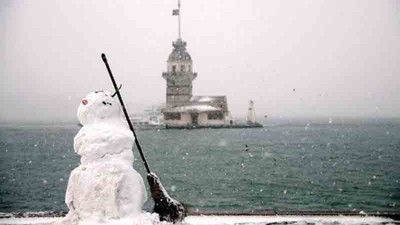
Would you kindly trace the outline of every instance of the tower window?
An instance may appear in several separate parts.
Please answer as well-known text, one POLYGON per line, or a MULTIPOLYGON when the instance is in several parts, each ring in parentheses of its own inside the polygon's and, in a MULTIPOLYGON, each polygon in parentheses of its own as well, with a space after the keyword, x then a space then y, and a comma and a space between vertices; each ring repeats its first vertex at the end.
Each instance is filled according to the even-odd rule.
POLYGON ((172 67, 172 71, 175 72, 176 72, 176 65, 173 65, 172 67))
POLYGON ((181 65, 181 70, 182 72, 185 71, 185 65, 181 65))
POLYGON ((188 71, 191 72, 191 65, 188 65, 188 71))

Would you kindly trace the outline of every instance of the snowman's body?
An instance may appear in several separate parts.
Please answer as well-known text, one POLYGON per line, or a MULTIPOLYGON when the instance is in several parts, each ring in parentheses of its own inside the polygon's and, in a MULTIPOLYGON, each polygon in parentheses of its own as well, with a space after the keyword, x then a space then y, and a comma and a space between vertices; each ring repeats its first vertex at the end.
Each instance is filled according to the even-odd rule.
POLYGON ((141 176, 132 167, 134 158, 132 152, 134 138, 126 123, 121 116, 121 109, 118 102, 113 99, 108 92, 91 92, 82 102, 78 110, 78 116, 79 120, 83 126, 74 139, 74 146, 75 152, 81 156, 81 165, 74 169, 71 173, 68 184, 65 201, 70 211, 66 219, 82 220, 89 219, 113 219, 136 216, 140 214, 143 205, 147 198, 143 180, 141 176))

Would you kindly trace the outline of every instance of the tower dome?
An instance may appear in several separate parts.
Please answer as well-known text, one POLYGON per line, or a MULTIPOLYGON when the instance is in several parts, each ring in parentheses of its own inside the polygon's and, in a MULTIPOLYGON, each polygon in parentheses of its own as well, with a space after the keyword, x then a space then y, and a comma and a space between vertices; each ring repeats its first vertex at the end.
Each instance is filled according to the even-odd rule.
POLYGON ((193 63, 190 55, 189 54, 186 49, 186 45, 187 43, 180 38, 179 38, 174 42, 172 43, 173 47, 172 51, 169 55, 167 62, 167 72, 177 73, 180 72, 192 72, 192 65, 193 63))
POLYGON ((172 43, 174 44, 172 44, 174 48, 173 50, 170 54, 167 62, 187 61, 192 61, 190 56, 186 49, 186 42, 182 41, 183 40, 179 38, 178 40, 172 43))

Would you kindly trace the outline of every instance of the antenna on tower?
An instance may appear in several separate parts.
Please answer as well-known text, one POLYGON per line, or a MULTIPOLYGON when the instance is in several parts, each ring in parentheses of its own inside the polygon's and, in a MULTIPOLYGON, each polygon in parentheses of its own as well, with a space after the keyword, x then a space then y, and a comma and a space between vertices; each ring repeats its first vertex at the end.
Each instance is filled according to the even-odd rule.
POLYGON ((172 15, 174 16, 177 15, 178 17, 178 38, 181 39, 181 28, 180 13, 180 9, 181 3, 180 5, 180 0, 178 0, 178 9, 173 9, 172 15))
POLYGON ((180 12, 180 7, 181 3, 180 5, 180 0, 178 0, 178 8, 179 12, 178 17, 178 27, 179 39, 181 39, 181 27, 180 12))

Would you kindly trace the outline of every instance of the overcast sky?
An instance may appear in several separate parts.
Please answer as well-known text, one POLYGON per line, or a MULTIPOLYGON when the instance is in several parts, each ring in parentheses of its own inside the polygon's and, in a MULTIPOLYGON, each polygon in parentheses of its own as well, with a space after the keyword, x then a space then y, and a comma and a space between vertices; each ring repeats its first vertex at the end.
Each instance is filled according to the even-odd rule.
MULTIPOLYGON (((199 74, 193 84, 193 95, 226 95, 231 112, 234 117, 246 115, 249 100, 254 99, 257 116, 284 117, 313 117, 400 117, 400 1, 370 0, 303 0, 297 1, 275 0, 182 0, 182 37, 187 43, 187 49, 193 60, 193 68, 199 74)), ((177 0, 115 1, 88 0, 82 1, 36 0, 0 0, 0 121, 13 120, 74 119, 80 101, 89 92, 100 89, 113 90, 108 75, 100 56, 102 52, 106 53, 117 82, 123 84, 122 94, 130 113, 139 112, 148 106, 165 103, 166 83, 161 75, 166 69, 166 61, 172 49, 172 43, 177 37, 177 17, 172 15, 172 9, 176 8, 177 0)))

